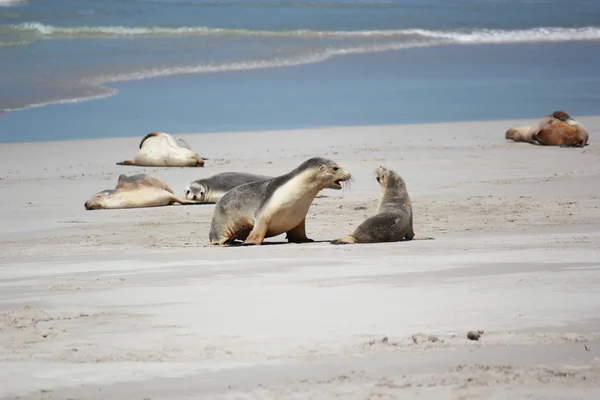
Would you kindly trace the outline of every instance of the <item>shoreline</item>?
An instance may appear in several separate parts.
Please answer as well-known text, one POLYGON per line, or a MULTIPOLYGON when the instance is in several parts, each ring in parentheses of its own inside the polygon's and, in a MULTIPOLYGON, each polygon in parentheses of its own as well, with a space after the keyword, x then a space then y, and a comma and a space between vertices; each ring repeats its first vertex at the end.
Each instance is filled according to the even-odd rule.
MULTIPOLYGON (((230 130, 203 132, 164 132, 175 136, 187 138, 217 135, 242 135, 263 134, 274 135, 299 133, 309 131, 320 131, 357 130, 362 129, 366 130, 381 129, 388 129, 398 127, 448 125, 460 124, 462 125, 488 123, 509 123, 515 126, 535 124, 542 116, 533 115, 529 117, 513 118, 470 120, 430 121, 424 122, 402 123, 374 125, 360 125, 312 126, 284 129, 286 128, 278 129, 230 130)), ((124 141, 139 141, 147 133, 140 133, 139 135, 123 136, 112 136, 88 138, 83 137, 79 138, 49 140, 45 141, 39 140, 34 141, 12 142, 4 142, 0 141, 0 148, 5 147, 38 144, 52 144, 99 141, 113 140, 124 141)), ((593 119, 600 118, 600 114, 592 114, 588 115, 572 115, 578 120, 593 119)))
MULTIPOLYGON (((464 125, 489 123, 494 125, 504 123, 508 126, 532 125, 539 121, 540 116, 532 116, 530 117, 475 120, 468 120, 423 122, 371 125, 359 125, 313 126, 296 128, 240 130, 201 132, 165 132, 174 136, 183 138, 187 140, 191 138, 197 141, 203 138, 210 138, 211 143, 216 138, 223 139, 227 136, 236 136, 267 135, 271 136, 301 134, 308 132, 327 131, 338 134, 342 131, 376 130, 380 129, 387 130, 399 128, 426 126, 464 125)), ((10 142, 0 142, 0 150, 3 146, 7 148, 42 144, 83 144, 93 142, 103 142, 112 141, 134 143, 138 142, 149 132, 143 132, 138 135, 124 136, 109 136, 105 137, 62 139, 42 141, 10 142)), ((589 119, 593 120, 600 118, 600 114, 593 114, 589 115, 573 115, 573 117, 580 121, 589 119)), ((131 168, 145 168, 135 166, 131 168)), ((503 136, 501 141, 505 141, 503 136)))

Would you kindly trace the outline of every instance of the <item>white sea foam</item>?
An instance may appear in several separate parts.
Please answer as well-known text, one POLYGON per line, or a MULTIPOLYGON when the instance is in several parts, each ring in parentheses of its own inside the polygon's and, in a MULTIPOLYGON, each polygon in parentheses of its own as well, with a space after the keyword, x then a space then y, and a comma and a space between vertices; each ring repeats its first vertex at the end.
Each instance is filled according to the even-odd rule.
POLYGON ((90 26, 72 27, 61 27, 43 24, 36 22, 30 22, 11 26, 14 30, 32 31, 43 37, 79 37, 83 38, 96 37, 146 37, 211 36, 248 36, 294 38, 385 38, 411 39, 418 38, 444 39, 450 42, 467 44, 474 43, 508 43, 550 41, 600 40, 600 27, 593 26, 572 28, 556 27, 544 27, 516 30, 484 29, 467 31, 463 30, 431 30, 417 29, 383 30, 329 31, 295 30, 283 31, 213 28, 203 26, 191 27, 157 27, 90 26))
POLYGON ((0 7, 6 7, 15 5, 19 3, 23 3, 25 1, 23 0, 0 0, 0 7))
POLYGON ((137 71, 133 73, 118 74, 98 77, 92 80, 85 80, 86 84, 94 84, 99 85, 107 83, 111 83, 156 78, 176 75, 197 74, 236 71, 296 66, 316 63, 321 62, 336 56, 365 53, 386 51, 429 46, 429 44, 405 43, 394 43, 376 46, 369 45, 343 48, 333 48, 288 58, 278 58, 267 60, 251 60, 239 62, 215 64, 206 64, 147 69, 137 71))
POLYGON ((51 100, 43 102, 30 104, 20 107, 0 109, 0 116, 5 113, 13 111, 20 111, 35 108, 44 107, 49 105, 60 104, 64 104, 77 103, 105 98, 113 96, 117 94, 118 90, 113 88, 105 87, 99 87, 98 89, 99 93, 91 95, 63 99, 51 100))

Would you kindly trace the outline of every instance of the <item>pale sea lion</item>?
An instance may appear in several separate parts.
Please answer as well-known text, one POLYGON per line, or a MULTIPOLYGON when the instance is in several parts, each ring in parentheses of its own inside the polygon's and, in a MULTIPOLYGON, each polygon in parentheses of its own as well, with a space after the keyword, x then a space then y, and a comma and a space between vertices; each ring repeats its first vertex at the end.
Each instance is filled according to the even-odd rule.
POLYGON ((377 169, 377 174, 376 179, 379 183, 381 187, 381 196, 377 210, 377 214, 367 219, 363 222, 351 233, 343 238, 337 239, 330 242, 333 244, 376 243, 385 242, 396 242, 405 239, 411 241, 414 237, 412 205, 406 186, 405 182, 401 176, 392 170, 379 166, 377 169))
POLYGON ((244 244, 262 244, 265 238, 287 233, 287 241, 299 243, 314 241, 306 236, 305 219, 313 200, 320 190, 327 188, 338 190, 342 188, 341 182, 348 181, 352 175, 332 160, 316 157, 308 160, 287 174, 267 180, 244 184, 231 189, 216 203, 209 234, 210 243, 218 245, 230 244, 237 240, 244 241, 244 244))
POLYGON ((582 124, 571 117, 565 111, 557 111, 544 117, 535 126, 512 128, 506 131, 505 138, 517 141, 521 141, 540 144, 541 145, 567 147, 583 147, 587 145, 589 137, 587 130, 582 124))
POLYGON ((204 167, 204 159, 190 149, 188 144, 181 139, 176 139, 168 133, 152 132, 145 136, 140 143, 139 147, 140 149, 135 156, 134 160, 127 160, 116 164, 118 165, 152 166, 169 167, 204 167))
POLYGON ((145 174, 140 174, 129 176, 121 174, 118 179, 117 184, 113 190, 105 190, 98 193, 91 197, 84 205, 87 210, 104 209, 139 208, 147 207, 166 206, 174 203, 187 204, 200 204, 197 202, 184 200, 177 197, 172 190, 166 183, 159 179, 145 174))
POLYGON ((270 179, 274 177, 240 172, 225 172, 206 178, 194 181, 187 185, 185 192, 186 199, 207 203, 216 203, 225 193, 234 188, 243 184, 270 179))

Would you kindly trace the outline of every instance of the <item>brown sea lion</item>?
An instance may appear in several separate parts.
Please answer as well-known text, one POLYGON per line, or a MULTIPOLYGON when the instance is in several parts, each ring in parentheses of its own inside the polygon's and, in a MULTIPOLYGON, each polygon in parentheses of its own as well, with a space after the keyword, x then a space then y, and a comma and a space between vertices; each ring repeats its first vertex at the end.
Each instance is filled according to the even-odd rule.
POLYGON ((580 123, 571 117, 564 111, 557 111, 544 117, 534 126, 527 126, 512 128, 508 129, 505 134, 505 138, 518 142, 526 142, 549 146, 572 147, 584 147, 588 144, 589 135, 585 127, 580 123))

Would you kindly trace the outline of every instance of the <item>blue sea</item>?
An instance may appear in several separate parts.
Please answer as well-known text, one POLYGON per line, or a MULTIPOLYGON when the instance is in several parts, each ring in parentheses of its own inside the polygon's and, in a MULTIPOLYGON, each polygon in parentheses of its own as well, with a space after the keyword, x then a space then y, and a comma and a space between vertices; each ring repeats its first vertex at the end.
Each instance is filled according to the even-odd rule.
POLYGON ((173 133, 234 131, 521 118, 536 118, 560 108, 575 116, 600 114, 600 0, 557 0, 313 0, 211 0, 0 0, 0 143, 143 135, 153 130, 173 133))

